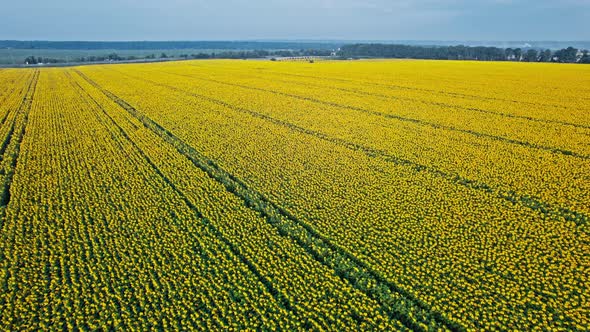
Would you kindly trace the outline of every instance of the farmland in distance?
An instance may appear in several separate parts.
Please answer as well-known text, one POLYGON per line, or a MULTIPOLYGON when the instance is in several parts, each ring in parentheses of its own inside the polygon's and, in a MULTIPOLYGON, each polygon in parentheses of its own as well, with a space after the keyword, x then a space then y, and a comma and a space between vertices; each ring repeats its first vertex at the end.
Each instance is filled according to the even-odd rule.
POLYGON ((316 62, 204 60, 164 63, 0 70, 0 326, 7 330, 175 330, 557 330, 588 330, 590 323, 590 219, 590 66, 529 63, 422 61, 322 61, 316 62))

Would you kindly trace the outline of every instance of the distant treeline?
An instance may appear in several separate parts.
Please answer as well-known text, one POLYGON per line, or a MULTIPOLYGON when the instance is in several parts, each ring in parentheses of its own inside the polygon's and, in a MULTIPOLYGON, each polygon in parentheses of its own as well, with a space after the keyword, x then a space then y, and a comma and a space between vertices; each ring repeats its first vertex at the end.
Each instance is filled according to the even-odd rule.
POLYGON ((571 47, 555 51, 547 50, 512 48, 482 47, 456 46, 417 46, 386 44, 353 44, 342 46, 336 55, 346 58, 371 57, 380 58, 398 58, 456 60, 504 61, 550 62, 573 63, 590 63, 590 55, 588 50, 581 50, 571 47))
POLYGON ((204 59, 214 58, 227 59, 240 59, 255 58, 278 57, 289 57, 312 56, 329 56, 333 53, 331 50, 317 49, 304 49, 300 50, 289 50, 269 51, 265 50, 243 51, 236 52, 234 51, 230 51, 215 53, 211 53, 185 54, 179 56, 181 57, 187 58, 204 59))
MULTIPOLYGON (((333 56, 340 59, 355 58, 400 58, 423 59, 458 60, 546 62, 575 63, 590 63, 590 53, 586 50, 580 50, 570 47, 554 51, 548 49, 542 50, 530 48, 523 49, 519 48, 507 48, 470 46, 418 46, 387 44, 352 44, 344 45, 336 51, 329 49, 316 48, 287 50, 234 50, 206 53, 208 52, 177 54, 172 58, 191 59, 240 59, 286 57, 325 56, 333 56)), ((84 56, 66 59, 37 56, 30 56, 23 60, 25 64, 39 64, 101 62, 132 61, 139 60, 162 59, 171 58, 165 52, 139 56, 132 55, 122 56, 114 52, 108 55, 84 56)))
POLYGON ((0 40, 0 48, 25 49, 43 49, 66 50, 169 50, 192 49, 217 49, 240 50, 271 49, 310 49, 329 50, 340 47, 343 44, 324 42, 295 42, 251 41, 122 41, 118 42, 88 41, 34 41, 0 40))
POLYGON ((28 56, 30 57, 25 58, 24 63, 27 64, 37 64, 41 63, 46 64, 64 63, 67 61, 64 59, 60 59, 37 56, 39 57, 32 56, 28 56))
MULTIPOLYGON (((247 59, 273 57, 288 57, 311 56, 331 56, 332 50, 314 49, 309 49, 305 50, 289 50, 269 51, 265 50, 243 51, 228 51, 212 53, 181 54, 173 58, 190 59, 247 59)), ((76 58, 70 60, 42 57, 29 56, 24 61, 25 64, 50 64, 55 63, 78 62, 78 63, 91 62, 120 61, 130 61, 146 59, 165 59, 170 58, 165 52, 158 55, 152 54, 143 57, 135 56, 121 56, 116 53, 111 54, 102 56, 87 56, 76 58)))

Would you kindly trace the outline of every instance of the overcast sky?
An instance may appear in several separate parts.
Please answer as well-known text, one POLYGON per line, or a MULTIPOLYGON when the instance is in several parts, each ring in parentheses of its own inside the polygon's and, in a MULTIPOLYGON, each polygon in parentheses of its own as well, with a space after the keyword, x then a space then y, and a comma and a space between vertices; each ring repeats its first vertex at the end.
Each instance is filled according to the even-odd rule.
POLYGON ((27 0, 23 1, 3 0, 0 9, 0 39, 43 40, 205 40, 304 39, 379 40, 590 40, 590 0, 404 0, 398 1, 376 0, 318 0, 314 1, 296 0, 219 0, 215 1, 197 0, 27 0))

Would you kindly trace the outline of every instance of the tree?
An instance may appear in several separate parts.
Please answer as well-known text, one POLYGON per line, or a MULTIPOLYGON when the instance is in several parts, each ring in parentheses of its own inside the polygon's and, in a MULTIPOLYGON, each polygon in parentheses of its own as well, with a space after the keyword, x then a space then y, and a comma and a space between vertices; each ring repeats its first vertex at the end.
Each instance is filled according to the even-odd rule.
MULTIPOLYGON (((540 51, 535 49, 529 48, 523 50, 519 48, 514 49, 510 48, 484 47, 481 46, 473 47, 461 45, 453 46, 418 46, 387 44, 349 44, 341 47, 336 55, 342 59, 367 58, 375 57, 392 58, 433 59, 466 60, 497 61, 507 60, 535 62, 533 61, 547 62, 552 61, 553 53, 549 50, 540 51)), ((575 62, 581 57, 576 48, 570 47, 566 49, 555 52, 556 59, 561 62, 575 62)), ((275 52, 270 55, 285 56, 279 52, 275 52)), ((308 49, 305 55, 311 55, 308 49)), ((587 62, 587 56, 583 59, 587 62)))
POLYGON ((506 48, 504 53, 505 55, 506 60, 512 60, 512 58, 514 55, 514 50, 511 48, 506 48))
POLYGON ((26 58, 24 62, 26 64, 37 64, 38 62, 36 58, 34 57, 36 56, 30 56, 26 58))
POLYGON ((540 52, 538 60, 540 62, 547 62, 551 61, 552 56, 552 52, 548 49, 544 50, 545 51, 540 52))
POLYGON ((588 50, 584 50, 583 53, 583 54, 579 62, 582 63, 590 63, 590 55, 588 50))
POLYGON ((113 61, 119 61, 123 59, 115 53, 112 53, 108 55, 108 60, 113 61))
POLYGON ((515 60, 516 61, 521 61, 522 54, 522 50, 519 48, 515 48, 513 52, 514 52, 515 60))
POLYGON ((570 46, 566 49, 562 49, 558 51, 555 52, 555 56, 557 57, 557 61, 561 63, 573 63, 577 61, 576 55, 578 50, 570 46))
POLYGON ((525 61, 529 62, 533 62, 537 61, 538 54, 537 50, 533 49, 528 49, 524 57, 525 61))

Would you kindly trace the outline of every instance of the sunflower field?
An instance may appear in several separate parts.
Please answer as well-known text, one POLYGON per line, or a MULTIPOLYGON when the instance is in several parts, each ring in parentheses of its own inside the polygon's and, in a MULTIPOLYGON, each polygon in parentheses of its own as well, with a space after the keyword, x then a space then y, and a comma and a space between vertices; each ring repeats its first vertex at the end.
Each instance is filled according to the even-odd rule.
POLYGON ((0 325, 3 330, 40 330, 373 331, 590 330, 590 67, 561 64, 448 61, 323 61, 315 63, 282 61, 198 60, 144 64, 103 65, 56 68, 0 69, 0 325))

